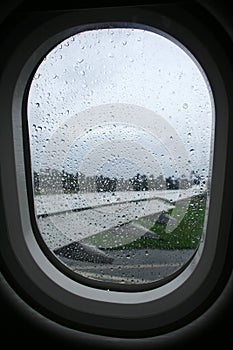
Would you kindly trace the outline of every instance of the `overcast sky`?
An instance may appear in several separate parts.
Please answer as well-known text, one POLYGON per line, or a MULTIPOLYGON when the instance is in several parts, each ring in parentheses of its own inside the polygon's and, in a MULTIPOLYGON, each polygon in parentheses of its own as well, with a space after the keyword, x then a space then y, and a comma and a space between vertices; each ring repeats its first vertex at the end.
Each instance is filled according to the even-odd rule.
POLYGON ((85 31, 71 37, 61 43, 48 54, 38 68, 31 85, 28 103, 28 115, 33 169, 37 171, 42 168, 48 167, 71 172, 81 171, 87 175, 101 174, 112 177, 116 176, 133 177, 137 172, 158 175, 189 175, 191 170, 199 169, 206 176, 209 171, 211 143, 214 124, 214 107, 208 83, 196 61, 178 44, 158 33, 140 29, 112 28, 85 31))

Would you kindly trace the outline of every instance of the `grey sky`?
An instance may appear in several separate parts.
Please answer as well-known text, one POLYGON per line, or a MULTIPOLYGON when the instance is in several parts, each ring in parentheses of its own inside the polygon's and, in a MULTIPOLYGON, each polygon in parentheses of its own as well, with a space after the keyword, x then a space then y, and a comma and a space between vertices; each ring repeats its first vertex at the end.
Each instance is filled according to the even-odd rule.
POLYGON ((51 51, 38 68, 32 83, 29 95, 28 112, 31 148, 33 164, 35 170, 48 166, 60 169, 64 167, 69 171, 82 171, 88 175, 102 173, 109 176, 119 174, 123 176, 131 176, 137 171, 158 175, 162 172, 166 177, 177 171, 178 175, 187 174, 193 169, 204 169, 205 177, 209 171, 211 136, 214 124, 214 109, 210 90, 206 79, 197 64, 182 48, 162 35, 140 29, 112 28, 82 32, 66 40, 51 51))

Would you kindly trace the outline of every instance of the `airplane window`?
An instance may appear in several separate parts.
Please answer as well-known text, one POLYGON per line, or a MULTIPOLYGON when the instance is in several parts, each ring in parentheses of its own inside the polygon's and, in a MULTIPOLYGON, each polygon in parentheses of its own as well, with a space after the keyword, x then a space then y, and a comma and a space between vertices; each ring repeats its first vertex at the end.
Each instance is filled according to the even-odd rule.
POLYGON ((39 64, 30 84, 27 107, 30 151, 32 168, 34 213, 42 248, 55 258, 59 267, 70 272, 74 279, 82 278, 88 284, 98 281, 111 289, 128 288, 148 288, 168 280, 184 269, 200 247, 200 242, 204 243, 211 181, 214 128, 214 103, 209 83, 200 65, 191 53, 171 36, 153 28, 136 26, 124 27, 114 24, 106 28, 92 28, 75 34, 61 42, 48 53, 39 64))

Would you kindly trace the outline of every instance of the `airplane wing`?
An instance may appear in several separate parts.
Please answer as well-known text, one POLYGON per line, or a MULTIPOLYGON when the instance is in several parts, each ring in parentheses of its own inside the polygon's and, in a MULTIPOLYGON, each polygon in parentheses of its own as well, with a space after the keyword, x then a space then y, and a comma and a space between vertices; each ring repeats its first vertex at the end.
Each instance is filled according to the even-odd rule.
POLYGON ((179 200, 188 199, 199 193, 199 188, 193 187, 186 190, 141 191, 115 192, 105 192, 66 194, 37 195, 34 199, 35 210, 38 226, 47 245, 51 250, 55 251, 76 242, 83 242, 89 237, 100 234, 104 237, 103 232, 117 236, 116 245, 120 242, 129 243, 144 235, 148 230, 137 223, 139 219, 150 216, 156 221, 161 213, 170 209, 174 208, 174 203, 179 200))

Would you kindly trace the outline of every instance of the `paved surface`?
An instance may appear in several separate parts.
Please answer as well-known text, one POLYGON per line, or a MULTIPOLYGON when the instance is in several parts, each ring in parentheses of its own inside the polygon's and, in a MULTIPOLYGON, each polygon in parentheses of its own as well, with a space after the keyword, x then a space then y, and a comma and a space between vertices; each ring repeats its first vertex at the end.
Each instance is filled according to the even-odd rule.
POLYGON ((112 264, 100 264, 77 261, 71 259, 61 258, 62 262, 75 272, 91 279, 122 284, 126 283, 129 284, 141 284, 148 283, 160 280, 170 275, 181 268, 191 257, 194 253, 194 250, 170 250, 148 249, 136 249, 134 250, 116 250, 108 251, 109 256, 114 257, 114 260, 112 264))

